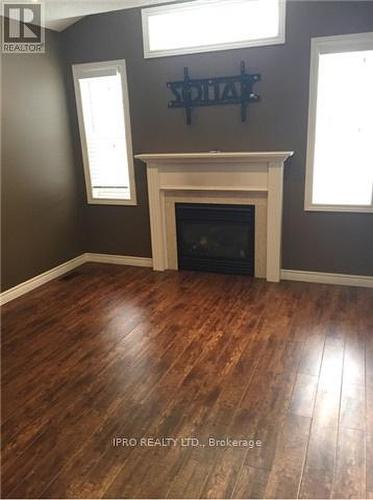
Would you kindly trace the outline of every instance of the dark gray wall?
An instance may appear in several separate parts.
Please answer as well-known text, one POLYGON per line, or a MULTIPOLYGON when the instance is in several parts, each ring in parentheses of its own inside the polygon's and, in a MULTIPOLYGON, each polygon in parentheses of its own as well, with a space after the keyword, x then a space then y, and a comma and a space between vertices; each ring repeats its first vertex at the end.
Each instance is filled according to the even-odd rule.
POLYGON ((373 214, 307 213, 303 210, 309 67, 309 46, 311 37, 373 30, 373 2, 289 2, 287 16, 287 41, 285 45, 145 60, 142 53, 140 11, 136 9, 99 15, 84 19, 61 34, 47 31, 47 53, 43 55, 3 55, 2 107, 2 290, 6 289, 55 266, 85 251, 144 256, 151 255, 145 168, 140 162, 135 165, 139 206, 135 207, 96 206, 86 204, 81 156, 71 75, 71 63, 125 58, 127 62, 134 152, 147 152, 229 150, 295 150, 296 155, 286 168, 285 183, 283 261, 284 268, 373 275, 373 214), (183 66, 188 65, 192 75, 201 77, 236 73, 241 59, 245 60, 249 71, 261 72, 263 80, 256 88, 263 98, 261 103, 250 106, 248 123, 241 124, 237 107, 220 107, 196 110, 191 128, 186 126, 182 111, 166 109, 170 96, 165 84, 167 80, 181 77, 183 66), (66 100, 64 77, 67 83, 68 106, 66 100))
POLYGON ((76 174, 74 168, 71 141, 71 132, 66 101, 65 74, 62 55, 61 34, 47 31, 46 38, 46 53, 42 55, 2 55, 2 281, 2 291, 81 254, 80 233, 78 223, 78 196, 76 174))
MULTIPOLYGON (((303 208, 307 122, 310 38, 316 36, 373 31, 373 2, 300 2, 290 1, 287 10, 286 45, 280 45, 146 60, 143 58, 140 10, 135 9, 98 15, 83 19, 64 32, 66 54, 69 64, 123 58, 127 63, 134 153, 155 152, 207 151, 213 149, 228 150, 295 150, 295 156, 286 169, 283 232, 283 268, 373 275, 373 214, 323 213, 305 212, 303 208), (262 97, 262 102, 250 106, 248 123, 240 123, 238 107, 211 107, 195 111, 192 126, 186 127, 183 111, 166 109, 170 95, 164 82, 182 77, 183 67, 187 65, 193 78, 237 73, 241 59, 245 61, 249 71, 262 73, 262 82, 255 87, 262 97)), ((136 176, 139 207, 88 206, 81 187, 81 210, 87 233, 86 246, 89 251, 145 256, 151 255, 145 171, 144 165, 136 163, 136 176)), ((81 162, 73 98, 70 103, 74 129, 77 161, 81 162)))

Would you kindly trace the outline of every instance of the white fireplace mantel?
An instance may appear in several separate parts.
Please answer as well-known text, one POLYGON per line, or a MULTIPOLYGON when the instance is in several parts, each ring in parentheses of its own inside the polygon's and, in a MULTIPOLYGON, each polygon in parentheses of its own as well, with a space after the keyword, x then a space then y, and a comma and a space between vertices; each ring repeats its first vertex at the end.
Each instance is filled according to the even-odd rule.
POLYGON ((256 238, 265 243, 256 245, 256 264, 255 276, 265 276, 268 281, 280 281, 283 174, 284 163, 294 152, 280 152, 221 152, 199 153, 142 154, 134 156, 147 164, 147 172, 153 262, 153 269, 159 271, 176 267, 172 262, 171 248, 175 247, 176 237, 175 225, 172 221, 172 213, 167 214, 167 207, 176 200, 185 201, 193 201, 197 198, 199 203, 244 203, 258 205, 257 213, 266 216, 256 219, 256 238), (266 227, 265 234, 260 235, 260 226, 266 227))

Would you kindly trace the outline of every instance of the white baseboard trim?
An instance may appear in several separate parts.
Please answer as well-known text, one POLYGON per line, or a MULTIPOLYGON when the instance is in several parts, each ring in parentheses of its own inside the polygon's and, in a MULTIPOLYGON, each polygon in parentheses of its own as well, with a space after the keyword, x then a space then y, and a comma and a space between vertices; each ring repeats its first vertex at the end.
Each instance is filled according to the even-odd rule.
POLYGON ((152 258, 143 257, 127 256, 119 255, 103 254, 89 253, 85 253, 84 255, 87 262, 106 263, 111 264, 125 265, 143 267, 152 267, 152 258))
POLYGON ((305 282, 338 285, 352 286, 373 288, 373 276, 353 275, 332 273, 316 272, 281 269, 281 279, 285 280, 300 281, 305 282))
POLYGON ((85 259, 84 255, 81 255, 28 280, 13 287, 5 291, 0 294, 0 305, 2 305, 21 296, 30 291, 70 271, 84 263, 85 259))
MULTIPOLYGON (((0 306, 23 295, 28 292, 46 283, 65 274, 87 262, 91 262, 146 267, 152 267, 152 258, 105 254, 85 253, 26 281, 10 289, 0 293, 0 306)), ((331 273, 316 272, 293 270, 281 269, 281 279, 286 280, 326 284, 364 287, 373 288, 373 276, 352 275, 331 273)))
POLYGON ((87 262, 91 262, 115 264, 124 265, 146 267, 152 267, 152 258, 128 256, 104 254, 85 253, 60 265, 17 285, 1 293, 0 294, 0 306, 23 295, 32 290, 48 282, 65 274, 87 262))

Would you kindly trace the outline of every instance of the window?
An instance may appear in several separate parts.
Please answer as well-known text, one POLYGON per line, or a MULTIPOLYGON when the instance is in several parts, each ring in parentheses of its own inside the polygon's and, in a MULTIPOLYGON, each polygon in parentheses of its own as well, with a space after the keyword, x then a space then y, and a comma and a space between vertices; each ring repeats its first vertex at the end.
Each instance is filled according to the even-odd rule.
POLYGON ((125 60, 73 65, 73 71, 79 126, 82 149, 88 203, 99 204, 123 204, 132 205, 136 204, 136 195, 135 188, 127 86, 125 60))
POLYGON ((364 34, 317 38, 312 40, 311 49, 310 97, 309 108, 308 137, 306 177, 305 210, 373 212, 373 206, 373 32, 364 34))
POLYGON ((191 2, 142 9, 144 48, 144 54, 146 58, 246 47, 284 43, 285 39, 285 0, 199 0, 191 2))

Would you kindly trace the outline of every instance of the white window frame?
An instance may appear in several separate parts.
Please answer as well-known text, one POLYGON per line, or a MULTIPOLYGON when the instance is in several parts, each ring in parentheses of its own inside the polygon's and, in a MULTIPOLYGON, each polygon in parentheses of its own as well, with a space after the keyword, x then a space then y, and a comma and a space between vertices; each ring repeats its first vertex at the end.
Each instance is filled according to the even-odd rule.
POLYGON ((312 202, 313 194, 313 175, 316 123, 317 98, 318 78, 319 56, 321 54, 369 50, 373 50, 373 32, 348 35, 341 35, 326 37, 311 38, 311 55, 310 70, 309 93, 308 129, 307 142, 306 165, 305 192, 305 198, 304 207, 306 211, 347 212, 373 212, 373 199, 370 205, 338 205, 316 204, 312 202))
MULTIPOLYGON (((155 51, 150 50, 148 24, 148 20, 151 15, 155 13, 168 13, 176 10, 181 11, 186 11, 198 6, 220 4, 223 2, 228 3, 228 0, 196 0, 187 2, 147 8, 142 9, 142 26, 143 36, 144 58, 150 58, 207 52, 252 47, 281 44, 285 43, 286 0, 279 0, 279 34, 275 37, 228 43, 215 44, 200 46, 189 48, 185 48, 162 50, 155 51)), ((229 0, 229 3, 239 3, 240 0, 229 0)))
POLYGON ((125 59, 120 60, 104 61, 99 62, 78 64, 72 65, 79 129, 81 144, 87 199, 88 204, 117 205, 137 205, 136 189, 135 180, 130 117, 128 91, 126 65, 125 59), (111 70, 118 71, 121 76, 123 99, 123 106, 127 151, 127 155, 130 195, 130 199, 118 199, 96 198, 92 197, 92 188, 87 148, 87 144, 83 116, 82 104, 78 78, 87 78, 96 76, 100 74, 109 72, 111 70))

